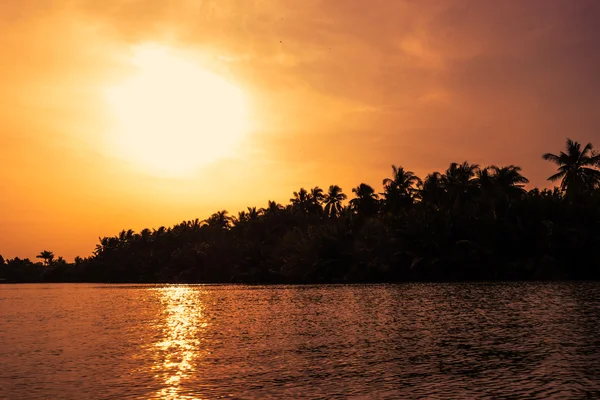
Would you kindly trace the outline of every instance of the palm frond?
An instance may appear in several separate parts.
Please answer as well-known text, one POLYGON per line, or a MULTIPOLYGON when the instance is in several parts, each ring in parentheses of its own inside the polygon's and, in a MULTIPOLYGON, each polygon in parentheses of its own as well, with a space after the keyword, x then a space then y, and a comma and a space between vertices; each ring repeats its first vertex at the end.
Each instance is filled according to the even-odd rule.
POLYGON ((593 146, 592 143, 587 143, 581 151, 581 155, 584 156, 588 155, 586 154, 593 150, 593 146))
POLYGON ((553 175, 546 179, 552 182, 556 181, 560 179, 566 175, 566 172, 562 171, 564 172, 559 172, 553 175))
POLYGON ((563 162, 561 162, 561 157, 551 153, 546 153, 542 155, 542 157, 544 160, 552 162, 558 165, 559 165, 563 162))

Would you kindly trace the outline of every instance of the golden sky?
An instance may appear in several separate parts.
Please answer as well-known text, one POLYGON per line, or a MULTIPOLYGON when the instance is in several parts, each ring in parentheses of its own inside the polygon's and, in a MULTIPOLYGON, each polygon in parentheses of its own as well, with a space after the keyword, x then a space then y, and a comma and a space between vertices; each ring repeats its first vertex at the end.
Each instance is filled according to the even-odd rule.
MULTIPOLYGON (((249 205, 263 206, 270 199, 285 203, 297 188, 340 184, 346 193, 363 181, 378 188, 393 164, 402 165, 424 177, 428 172, 445 169, 449 162, 466 160, 483 164, 519 164, 534 185, 543 185, 554 168, 540 159, 541 153, 560 150, 565 137, 600 143, 600 27, 600 2, 593 0, 489 0, 289 0, 154 0, 7 0, 0 3, 0 255, 32 257, 44 248, 68 258, 90 254, 99 236, 113 235, 122 229, 167 226, 187 219, 204 218, 220 208, 235 212, 249 205), (158 133, 161 127, 142 125, 140 119, 119 126, 118 114, 106 94, 112 88, 123 88, 141 73, 135 54, 148 46, 161 49, 186 64, 244 96, 244 127, 232 142, 217 128, 202 122, 211 116, 228 123, 239 120, 233 109, 199 113, 201 134, 190 141, 180 140, 181 157, 164 147, 165 135, 151 151, 164 151, 153 168, 139 161, 148 146, 141 128, 131 137, 141 144, 134 149, 116 144, 125 130, 140 125, 158 133), (194 165, 183 173, 160 173, 160 168, 188 160, 194 165)), ((186 95, 170 101, 177 107, 173 115, 196 101, 215 111, 221 91, 195 98, 192 84, 186 95)), ((185 81, 187 75, 174 68, 173 79, 185 81)), ((222 101, 232 105, 230 96, 222 101)))

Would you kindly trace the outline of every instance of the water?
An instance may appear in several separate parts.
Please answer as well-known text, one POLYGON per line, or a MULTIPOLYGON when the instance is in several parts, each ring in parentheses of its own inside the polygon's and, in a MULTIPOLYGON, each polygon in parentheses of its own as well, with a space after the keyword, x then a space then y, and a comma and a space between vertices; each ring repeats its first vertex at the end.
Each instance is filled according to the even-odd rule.
POLYGON ((87 399, 342 398, 565 398, 600 398, 600 283, 551 283, 547 284, 431 284, 364 286, 293 286, 271 287, 211 286, 0 285, 0 399, 87 399))

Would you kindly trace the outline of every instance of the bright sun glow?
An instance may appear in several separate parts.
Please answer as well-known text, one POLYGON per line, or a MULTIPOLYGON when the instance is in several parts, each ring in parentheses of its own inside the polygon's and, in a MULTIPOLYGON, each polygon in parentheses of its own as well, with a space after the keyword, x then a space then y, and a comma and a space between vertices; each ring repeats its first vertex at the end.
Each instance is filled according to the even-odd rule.
POLYGON ((132 62, 138 69, 133 78, 107 90, 106 96, 116 118, 114 132, 119 153, 148 171, 157 174, 180 175, 191 172, 197 168, 229 155, 248 128, 246 103, 242 91, 224 79, 202 68, 198 64, 168 48, 154 45, 143 45, 134 49, 132 62))

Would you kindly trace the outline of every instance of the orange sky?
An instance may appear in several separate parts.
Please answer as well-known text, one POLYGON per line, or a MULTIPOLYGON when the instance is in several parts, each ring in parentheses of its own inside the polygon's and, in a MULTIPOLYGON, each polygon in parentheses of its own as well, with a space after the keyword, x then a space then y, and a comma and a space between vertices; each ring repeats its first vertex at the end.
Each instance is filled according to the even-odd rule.
POLYGON ((147 1, 131 0, 11 0, 0 2, 0 252, 5 257, 33 257, 44 248, 69 258, 90 254, 99 236, 112 235, 123 229, 171 225, 185 219, 204 218, 220 208, 235 212, 249 205, 264 206, 269 198, 285 203, 297 188, 340 184, 347 193, 362 181, 378 187, 394 162, 425 176, 427 172, 444 169, 449 162, 466 160, 483 164, 519 164, 534 185, 543 185, 554 168, 539 158, 544 151, 559 151, 566 136, 600 145, 600 27, 600 2, 593 0, 482 1, 478 0, 349 0, 339 1, 215 0, 147 1), (181 176, 163 176, 152 173, 116 151, 110 141, 114 116, 102 93, 109 87, 136 74, 131 62, 132 49, 142 44, 157 44, 194 56, 198 67, 219 75, 244 93, 251 123, 230 154, 181 176))

